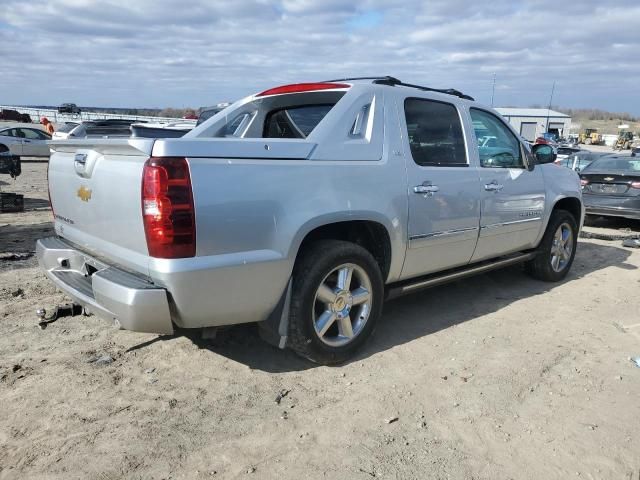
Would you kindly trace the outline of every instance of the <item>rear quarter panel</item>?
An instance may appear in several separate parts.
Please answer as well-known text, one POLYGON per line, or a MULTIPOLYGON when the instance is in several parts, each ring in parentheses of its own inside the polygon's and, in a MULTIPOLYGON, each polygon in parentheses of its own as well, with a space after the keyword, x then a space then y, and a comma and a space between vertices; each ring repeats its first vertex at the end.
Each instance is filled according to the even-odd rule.
POLYGON ((407 213, 404 175, 394 169, 402 164, 402 158, 395 165, 383 160, 376 162, 338 162, 303 160, 235 160, 197 158, 189 160, 196 208, 197 234, 197 258, 180 261, 151 260, 150 269, 152 278, 166 285, 173 294, 184 325, 189 327, 264 320, 278 302, 288 283, 300 245, 306 235, 316 227, 336 222, 354 220, 370 220, 383 224, 389 233, 392 245, 392 262, 389 280, 396 279, 400 272, 404 255, 406 217, 407 213))

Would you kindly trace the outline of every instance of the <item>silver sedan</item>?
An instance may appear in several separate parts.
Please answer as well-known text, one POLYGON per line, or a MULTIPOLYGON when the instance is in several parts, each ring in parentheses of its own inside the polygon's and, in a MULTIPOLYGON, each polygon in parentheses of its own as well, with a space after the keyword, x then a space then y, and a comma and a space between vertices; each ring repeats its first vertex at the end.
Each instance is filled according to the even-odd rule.
POLYGON ((0 129, 0 145, 4 145, 10 150, 13 155, 22 156, 40 156, 49 157, 50 153, 49 147, 46 142, 52 139, 46 132, 36 128, 20 127, 10 127, 8 128, 0 129))

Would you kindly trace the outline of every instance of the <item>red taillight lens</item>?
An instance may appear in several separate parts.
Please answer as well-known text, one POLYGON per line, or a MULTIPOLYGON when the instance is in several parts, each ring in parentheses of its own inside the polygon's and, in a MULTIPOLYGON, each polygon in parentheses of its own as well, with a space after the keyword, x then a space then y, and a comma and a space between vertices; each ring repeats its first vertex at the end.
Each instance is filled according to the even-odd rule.
POLYGON ((195 215, 189 167, 185 158, 153 157, 146 162, 143 173, 142 192, 142 211, 147 244, 150 256, 158 258, 183 258, 195 256, 196 244, 195 215))
POLYGON ((631 188, 633 188, 640 189, 640 181, 635 181, 631 183, 631 188))
POLYGON ((350 84, 320 82, 322 83, 304 83, 285 85, 266 90, 256 95, 258 97, 272 95, 292 93, 297 93, 335 89, 345 89, 350 88, 350 84))

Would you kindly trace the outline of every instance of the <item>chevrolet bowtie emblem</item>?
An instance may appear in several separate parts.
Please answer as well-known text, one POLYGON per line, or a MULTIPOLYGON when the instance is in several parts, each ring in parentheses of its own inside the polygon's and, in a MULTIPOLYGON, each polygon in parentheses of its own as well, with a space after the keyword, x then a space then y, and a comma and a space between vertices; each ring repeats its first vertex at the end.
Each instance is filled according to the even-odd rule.
POLYGON ((83 186, 82 186, 77 190, 77 195, 82 201, 87 202, 91 199, 92 191, 88 189, 83 186))

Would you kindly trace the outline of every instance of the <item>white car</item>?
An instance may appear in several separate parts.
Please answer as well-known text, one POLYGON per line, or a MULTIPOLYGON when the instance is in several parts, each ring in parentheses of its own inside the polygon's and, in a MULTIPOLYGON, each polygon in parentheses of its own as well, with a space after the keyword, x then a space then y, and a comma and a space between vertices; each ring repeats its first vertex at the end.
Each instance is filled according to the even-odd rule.
POLYGON ((63 140, 68 139, 71 131, 76 128, 80 124, 77 122, 65 122, 61 124, 57 124, 57 128, 54 132, 52 136, 52 140, 63 140))
POLYGON ((13 155, 20 156, 35 156, 50 157, 50 152, 49 147, 46 142, 52 139, 47 133, 37 128, 17 127, 12 127, 8 128, 0 129, 0 145, 4 145, 10 150, 13 155))

